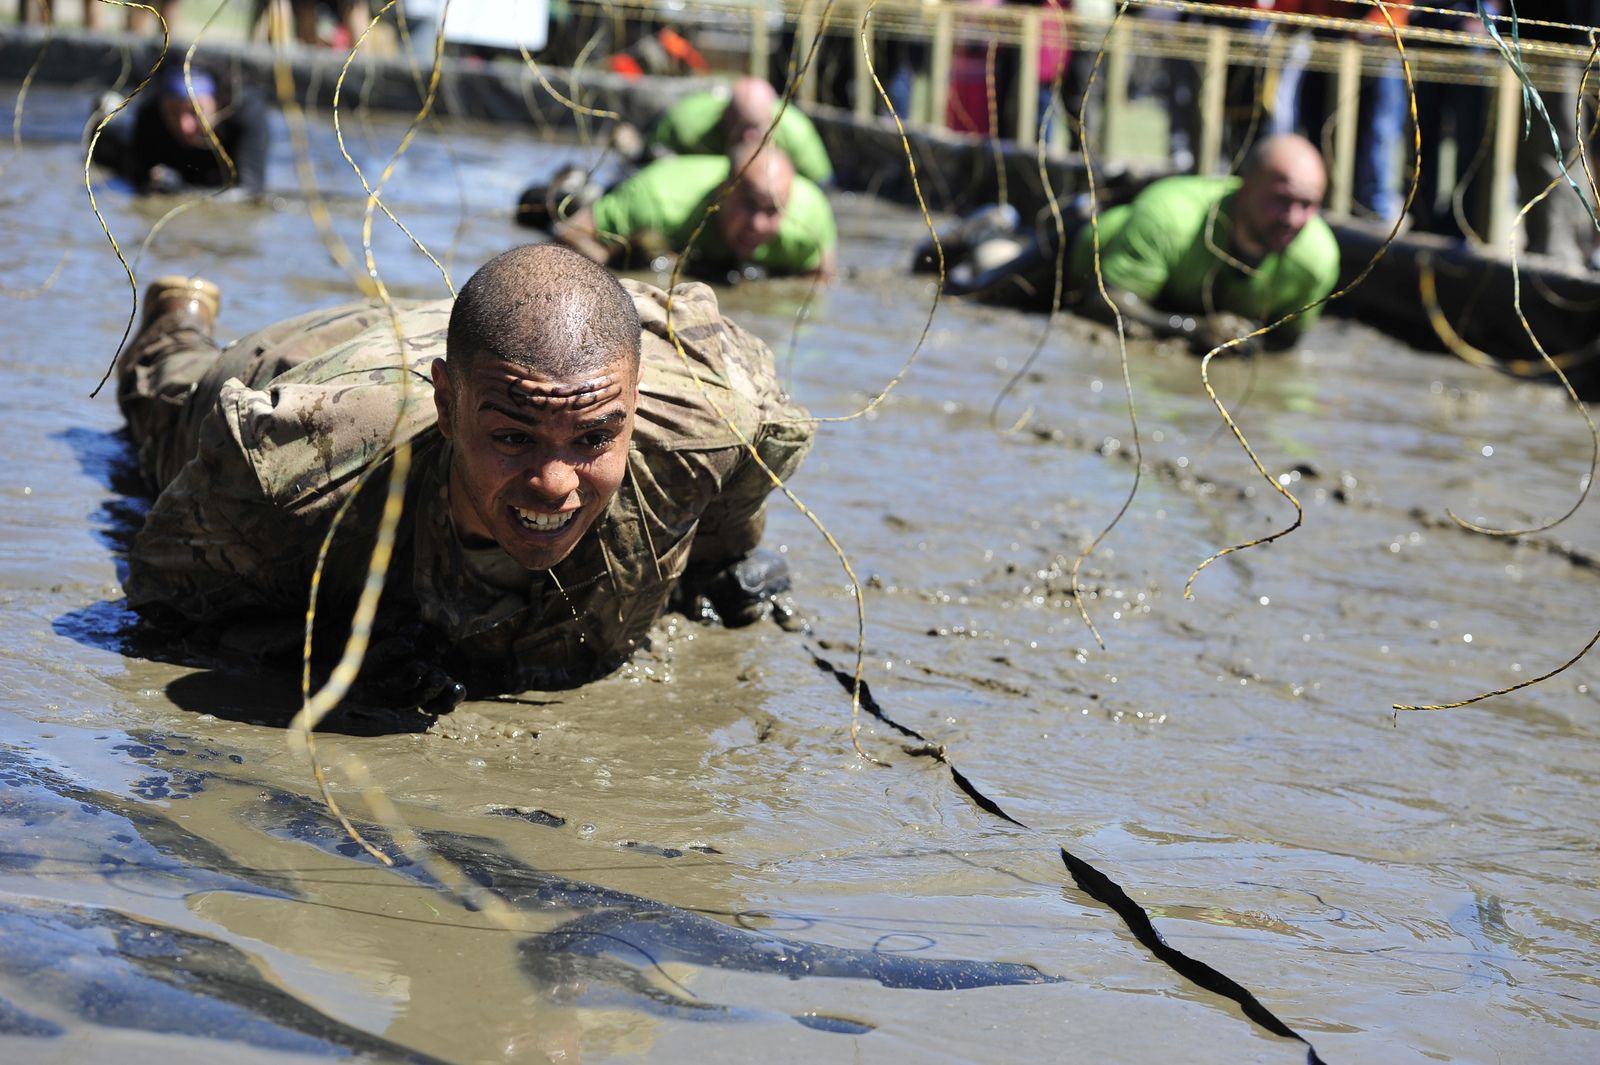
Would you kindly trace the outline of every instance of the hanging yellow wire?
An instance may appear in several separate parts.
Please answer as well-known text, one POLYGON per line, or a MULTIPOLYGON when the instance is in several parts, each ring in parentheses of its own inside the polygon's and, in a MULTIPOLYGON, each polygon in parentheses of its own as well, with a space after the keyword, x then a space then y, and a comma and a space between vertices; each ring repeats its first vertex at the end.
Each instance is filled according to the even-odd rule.
POLYGON ((327 203, 318 186, 311 154, 307 119, 295 93, 294 76, 287 59, 289 26, 280 18, 269 12, 268 32, 273 53, 274 88, 289 131, 297 178, 313 226, 335 265, 345 272, 362 296, 376 297, 376 289, 371 279, 359 267, 345 242, 334 229, 327 203))
POLYGON ((1295 518, 1289 526, 1269 534, 1217 550, 1193 568, 1185 584, 1184 599, 1191 599, 1193 585, 1200 572, 1227 555, 1273 542, 1295 531, 1303 523, 1304 511, 1300 502, 1287 486, 1269 473, 1216 392, 1209 375, 1210 362, 1219 354, 1267 334, 1308 311, 1342 297, 1364 282, 1393 244, 1417 194, 1420 170, 1421 136, 1418 121, 1414 76, 1401 34, 1393 19, 1389 5, 1381 0, 1373 1, 1382 14, 1398 54, 1407 91, 1413 133, 1411 178, 1402 208, 1384 242, 1352 280, 1341 288, 1244 335, 1226 340, 1209 351, 1201 360, 1201 378, 1208 396, 1261 477, 1295 508, 1295 518))
POLYGON ((123 100, 104 115, 96 125, 85 152, 84 182, 92 210, 125 273, 130 289, 130 308, 123 332, 102 377, 90 394, 90 398, 96 398, 115 368, 117 355, 132 333, 138 310, 138 286, 135 274, 101 211, 93 189, 91 174, 95 148, 109 122, 127 107, 152 81, 165 59, 170 45, 167 22, 153 6, 131 0, 96 0, 113 6, 149 11, 157 19, 161 29, 162 43, 158 56, 143 78, 123 100))
POLYGON ((52 19, 46 23, 45 37, 38 52, 21 82, 13 108, 11 149, 4 161, 0 163, 0 175, 4 174, 21 149, 21 124, 26 100, 32 85, 54 41, 54 24, 52 19))
MULTIPOLYGON (((1105 284, 1101 254, 1098 195, 1090 139, 1085 125, 1081 142, 1088 187, 1090 235, 1093 269, 1097 293, 1114 317, 1120 367, 1127 401, 1135 456, 1133 480, 1127 494, 1109 523, 1080 551, 1071 568, 1070 584, 1074 602, 1080 616, 1102 650, 1106 645, 1085 604, 1080 582, 1081 568, 1085 561, 1128 512, 1141 484, 1143 467, 1142 442, 1131 380, 1125 323, 1122 313, 1105 284)), ((1113 33, 1130 6, 1131 0, 1121 0, 1115 16, 1108 27, 1095 57, 1080 105, 1080 115, 1086 115, 1094 84, 1113 33)), ((1065 248, 1063 240, 1057 254, 1058 294, 1060 289, 1060 278, 1065 268, 1065 248)))
MULTIPOLYGON (((456 292, 447 269, 393 212, 368 182, 363 171, 350 154, 345 143, 340 112, 341 93, 349 71, 361 45, 386 13, 394 7, 398 0, 387 0, 370 21, 347 55, 335 85, 332 108, 333 122, 340 153, 355 173, 368 195, 367 204, 369 214, 373 207, 382 210, 385 215, 437 269, 452 295, 456 292)), ((406 151, 431 108, 439 77, 439 69, 436 63, 423 109, 409 125, 385 172, 386 179, 397 160, 406 151)), ((370 243, 364 242, 369 277, 381 286, 372 265, 370 243)), ((436 57, 442 47, 442 33, 436 44, 436 57)), ((450 0, 446 0, 441 13, 441 26, 443 22, 443 11, 447 10, 450 0)), ((370 225, 370 217, 363 224, 370 225)))
MULTIPOLYGON (((1600 639, 1598 630, 1582 649, 1561 665, 1543 674, 1518 683, 1461 700, 1428 704, 1392 704, 1393 711, 1437 711, 1451 710, 1515 692, 1547 680, 1563 672, 1584 658, 1600 639)), ((1600 456, 1600 436, 1596 435, 1595 424, 1562 369, 1538 342, 1522 311, 1519 288, 1515 304, 1519 318, 1527 334, 1545 361, 1558 376, 1587 422, 1595 448, 1591 453, 1590 470, 1577 503, 1558 521, 1570 516, 1581 506, 1594 480, 1597 456, 1600 456)), ((1591 48, 1579 85, 1574 118, 1580 159, 1592 193, 1600 197, 1589 159, 1587 139, 1584 135, 1582 117, 1584 97, 1600 51, 1600 39, 1592 27, 1588 32, 1591 48)), ((1428 309, 1436 332, 1454 334, 1442 313, 1435 313, 1436 298, 1428 309)), ((1458 524, 1473 531, 1500 536, 1520 534, 1501 530, 1493 530, 1462 521, 1452 512, 1447 512, 1458 524)), ((1521 223, 1530 208, 1549 194, 1562 179, 1558 178, 1520 210, 1516 222, 1521 223)), ((1432 271, 1427 269, 1419 278, 1427 287, 1424 295, 1431 295, 1432 271)), ((1591 210, 1591 219, 1600 227, 1600 221, 1591 210)), ((1513 266, 1515 271, 1516 257, 1513 253, 1513 266)), ((1479 356, 1477 349, 1469 349, 1479 356)))
MULTIPOLYGON (((285 740, 293 747, 298 744, 306 752, 324 802, 353 840, 385 864, 393 861, 359 833, 333 797, 316 750, 313 731, 345 696, 357 677, 370 640, 380 595, 392 556, 410 470, 411 448, 409 439, 399 438, 411 399, 410 370, 406 362, 407 339, 402 330, 399 313, 377 269, 371 242, 374 213, 381 205, 381 193, 417 129, 431 111, 439 82, 443 32, 436 38, 433 69, 422 105, 374 187, 359 177, 368 194, 363 216, 362 245, 367 272, 385 309, 396 339, 399 361, 400 397, 388 442, 362 472, 349 496, 341 503, 320 546, 309 589, 302 654, 301 707, 290 724, 285 740), (345 645, 326 682, 314 693, 309 688, 317 598, 333 539, 353 502, 371 474, 388 459, 389 478, 378 530, 345 645)), ((391 1, 354 42, 335 86, 334 120, 337 127, 340 92, 352 61, 391 1)), ((360 171, 340 140, 340 150, 359 176, 360 171)), ((446 0, 440 15, 441 27, 448 15, 450 0, 446 0)))
POLYGON ((227 172, 227 179, 217 188, 187 199, 168 210, 148 230, 134 259, 134 268, 138 266, 158 235, 169 222, 199 205, 219 196, 237 181, 238 173, 236 164, 219 139, 210 116, 199 104, 192 77, 192 61, 206 32, 230 0, 221 0, 197 32, 193 41, 184 54, 182 70, 184 88, 189 104, 205 135, 208 147, 227 172))

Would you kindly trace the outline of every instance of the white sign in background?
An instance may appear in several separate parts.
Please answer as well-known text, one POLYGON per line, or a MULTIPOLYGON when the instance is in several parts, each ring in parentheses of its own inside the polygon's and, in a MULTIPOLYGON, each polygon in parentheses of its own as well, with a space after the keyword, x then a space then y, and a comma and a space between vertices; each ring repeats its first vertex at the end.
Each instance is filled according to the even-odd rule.
POLYGON ((406 0, 405 9, 408 17, 437 23, 441 14, 445 15, 444 38, 449 43, 479 45, 516 50, 524 48, 531 53, 541 50, 548 40, 548 0, 451 0, 446 12, 444 0, 406 0))

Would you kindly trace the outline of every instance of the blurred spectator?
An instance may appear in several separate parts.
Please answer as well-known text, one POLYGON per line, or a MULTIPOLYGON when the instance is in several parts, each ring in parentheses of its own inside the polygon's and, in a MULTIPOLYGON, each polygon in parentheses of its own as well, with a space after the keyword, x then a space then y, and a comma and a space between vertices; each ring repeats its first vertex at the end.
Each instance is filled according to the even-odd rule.
MULTIPOLYGON (((1427 79, 1416 84, 1416 99, 1421 146, 1418 171, 1418 189, 1412 212, 1417 229, 1463 239, 1469 230, 1481 236, 1486 235, 1491 179, 1487 145, 1492 89, 1481 85, 1457 85, 1427 79), (1454 146, 1449 165, 1445 166, 1441 147, 1447 139, 1454 146)), ((1417 10, 1409 23, 1418 28, 1444 29, 1487 37, 1487 33, 1476 13, 1480 0, 1437 0, 1434 6, 1443 10, 1417 10)), ((1499 0, 1481 0, 1484 9, 1490 16, 1501 13, 1499 0)))
MULTIPOLYGON (((1574 66, 1566 85, 1540 93, 1559 142, 1559 153, 1546 120, 1534 112, 1527 136, 1519 140, 1516 166, 1519 206, 1543 191, 1553 180, 1562 179, 1553 192, 1525 216, 1526 250, 1552 256, 1568 266, 1586 262, 1596 239, 1595 226, 1581 197, 1563 179, 1557 158, 1565 158, 1568 173, 1587 194, 1587 180, 1579 161, 1575 114, 1579 70, 1574 66)), ((1600 3, 1595 0, 1519 0, 1514 9, 1520 19, 1562 23, 1578 27, 1600 25, 1600 3)), ((1523 23, 1516 28, 1522 38, 1589 48, 1587 33, 1580 28, 1571 30, 1523 23)), ((1511 28, 1502 22, 1500 32, 1509 41, 1511 28)))
POLYGON ((1054 123, 1061 120, 1063 113, 1075 114, 1081 101, 1082 89, 1080 85, 1076 100, 1056 102, 1055 95, 1058 80, 1064 94, 1072 94, 1066 76, 1071 55, 1071 30, 1061 15, 1069 6, 1069 0, 1036 0, 1043 9, 1040 22, 1040 44, 1038 62, 1038 103, 1037 108, 1038 140, 1049 141, 1054 123))
MULTIPOLYGON (((1106 76, 1103 69, 1091 85, 1090 80, 1104 35, 1103 28, 1091 27, 1086 30, 1080 29, 1079 39, 1062 42, 1064 46, 1070 45, 1061 84, 1060 114, 1067 116, 1070 139, 1067 147, 1082 150, 1080 138, 1085 127, 1098 128, 1104 100, 1106 76), (1086 90, 1092 94, 1085 100, 1086 90)), ((1108 23, 1115 13, 1117 4, 1111 0, 1066 0, 1064 6, 1077 16, 1104 20, 1108 23)))
POLYGON ((929 60, 929 49, 926 43, 906 37, 889 35, 880 33, 874 37, 877 44, 875 60, 881 81, 891 104, 903 123, 909 124, 915 119, 913 93, 916 78, 919 73, 926 73, 929 60))
POLYGON ((676 75, 689 74, 702 75, 709 72, 709 65, 696 47, 686 38, 670 27, 663 27, 653 32, 642 35, 630 47, 612 54, 607 60, 607 68, 632 81, 647 75, 676 75))
MULTIPOLYGON (((992 28, 971 20, 964 22, 958 13, 951 59, 950 82, 945 120, 947 128, 953 131, 1000 136, 1015 129, 1014 91, 1016 72, 1015 50, 1002 46, 992 28), (991 102, 997 122, 991 125, 991 102)), ((1003 0, 962 0, 962 7, 998 8, 1003 0)))
POLYGON ((255 0, 251 26, 259 29, 265 20, 280 20, 286 31, 291 31, 298 43, 348 49, 366 31, 371 18, 366 0, 255 0), (323 29, 324 22, 329 28, 325 38, 323 29))

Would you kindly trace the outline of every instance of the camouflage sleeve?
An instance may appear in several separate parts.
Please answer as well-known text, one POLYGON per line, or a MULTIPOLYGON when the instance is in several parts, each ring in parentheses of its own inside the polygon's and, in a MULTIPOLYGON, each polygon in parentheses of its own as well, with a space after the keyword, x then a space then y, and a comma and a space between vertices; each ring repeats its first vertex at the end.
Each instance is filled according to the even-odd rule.
MULTIPOLYGON (((743 460, 716 499, 702 515, 691 552, 689 565, 693 567, 735 560, 758 547, 764 531, 768 495, 778 487, 774 480, 785 482, 797 471, 811 445, 811 432, 808 422, 781 422, 765 423, 753 444, 759 463, 746 451, 743 460)), ((796 417, 805 418, 805 411, 792 407, 796 417)))
POLYGON ((233 441, 225 438, 221 419, 207 419, 201 427, 198 451, 169 484, 152 507, 130 553, 126 590, 130 606, 143 611, 158 605, 172 609, 194 624, 264 612, 278 612, 304 605, 307 546, 302 530, 288 528, 289 516, 268 499, 248 461, 233 441))
MULTIPOLYGON (((153 505, 130 553, 126 594, 137 610, 165 604, 195 623, 304 608, 310 575, 333 514, 354 489, 361 470, 382 455, 393 438, 412 439, 432 425, 434 414, 424 367, 443 350, 447 302, 413 308, 404 320, 407 370, 398 369, 394 335, 381 310, 353 306, 304 316, 257 334, 220 363, 217 377, 246 367, 257 388, 233 375, 202 396, 192 452, 153 505), (400 380, 410 380, 409 402, 401 406, 400 380)), ((356 572, 334 572, 331 564, 322 599, 333 598, 335 585, 360 583, 356 572)), ((370 516, 359 506, 342 527, 358 538, 370 516)))
POLYGON ((798 470, 812 442, 813 426, 805 409, 787 399, 776 381, 771 351, 763 342, 724 318, 727 340, 723 349, 728 361, 739 363, 746 372, 740 376, 754 394, 746 397, 760 412, 761 421, 747 448, 741 447, 732 471, 724 480, 720 491, 701 516, 690 556, 690 566, 697 567, 738 559, 758 547, 765 527, 767 497, 798 470))

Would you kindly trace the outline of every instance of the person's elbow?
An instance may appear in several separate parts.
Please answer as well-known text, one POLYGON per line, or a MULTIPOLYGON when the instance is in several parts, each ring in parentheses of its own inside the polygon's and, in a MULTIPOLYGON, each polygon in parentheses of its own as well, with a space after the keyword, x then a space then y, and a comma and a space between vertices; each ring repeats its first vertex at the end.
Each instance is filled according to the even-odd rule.
POLYGON ((594 229, 592 212, 585 209, 572 217, 555 223, 551 229, 553 237, 559 242, 597 263, 605 266, 610 260, 610 249, 598 239, 594 229))
POLYGON ((830 246, 824 249, 817 264, 807 275, 812 278, 825 283, 834 280, 837 270, 836 246, 830 246))
POLYGON ((1279 329, 1270 331, 1259 338, 1263 350, 1270 353, 1281 353, 1289 351, 1297 347, 1304 335, 1304 330, 1292 324, 1287 324, 1279 329))

